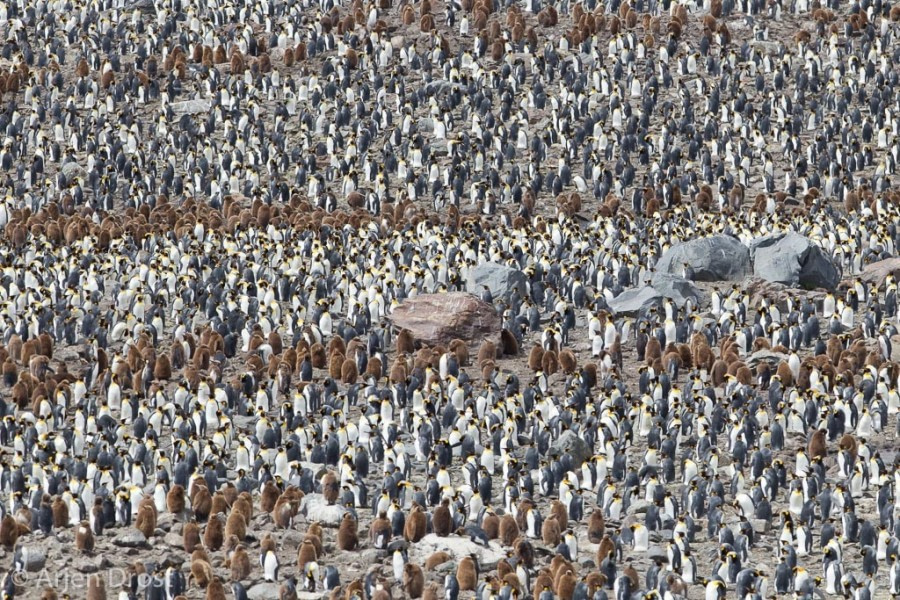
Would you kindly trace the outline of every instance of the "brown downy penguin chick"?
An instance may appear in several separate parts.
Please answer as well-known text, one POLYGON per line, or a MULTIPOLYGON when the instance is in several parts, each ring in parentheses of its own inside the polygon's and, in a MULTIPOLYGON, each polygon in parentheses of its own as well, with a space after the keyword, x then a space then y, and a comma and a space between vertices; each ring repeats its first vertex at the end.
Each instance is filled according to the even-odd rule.
MULTIPOLYGON (((323 539, 324 533, 322 526, 318 521, 314 521, 307 526, 306 536, 316 536, 319 540, 323 539)), ((318 549, 321 555, 321 545, 319 545, 318 549)))
POLYGON ((662 350, 659 341, 655 336, 651 336, 648 340, 645 349, 645 359, 647 364, 650 365, 657 359, 661 358, 661 352, 662 350))
POLYGON ((375 549, 385 549, 390 541, 392 530, 390 521, 388 520, 385 512, 381 512, 375 520, 371 523, 369 531, 369 540, 375 549))
POLYGON ((462 339, 453 339, 449 345, 449 351, 455 354, 460 367, 468 366, 469 360, 469 350, 467 344, 462 339))
POLYGON ((786 388, 794 386, 793 375, 789 365, 786 361, 781 361, 776 368, 776 375, 781 379, 782 385, 786 388))
POLYGON ((447 552, 441 551, 437 551, 427 557, 425 563, 425 569, 429 571, 433 571, 439 566, 451 560, 452 558, 447 552))
POLYGON ((200 558, 192 557, 190 569, 190 578, 199 588, 206 588, 214 576, 214 572, 209 562, 200 558))
POLYGON ((204 486, 199 486, 192 492, 191 505, 195 516, 198 521, 205 521, 210 517, 212 506, 212 497, 208 489, 204 486))
POLYGON ((271 513, 274 508, 281 493, 274 481, 270 480, 265 483, 262 491, 260 494, 260 499, 259 503, 261 511, 265 513, 271 513))
POLYGON ((572 598, 578 581, 572 569, 568 568, 561 573, 559 578, 556 581, 556 593, 559 598, 572 598))
POLYGON ((605 533, 599 544, 597 551, 596 558, 597 558, 596 562, 598 565, 611 554, 615 553, 615 545, 614 543, 608 534, 605 533))
MULTIPOLYGON (((236 536, 241 541, 245 540, 246 534, 247 526, 242 513, 232 510, 227 519, 225 525, 225 529, 224 533, 226 537, 231 536, 236 536)), ((224 514, 220 512, 216 514, 224 514)))
POLYGON ((175 483, 169 490, 166 495, 166 502, 167 510, 176 517, 176 519, 184 517, 186 506, 184 487, 175 483))
POLYGON ((75 537, 75 546, 78 551, 85 553, 89 553, 93 552, 95 544, 93 533, 91 529, 89 521, 83 519, 76 528, 75 537))
POLYGON ((251 571, 251 564, 248 554, 242 545, 238 545, 230 556, 231 582, 239 582, 249 578, 251 571))
POLYGON ((10 514, 6 514, 0 522, 0 545, 1 545, 10 550, 14 548, 19 536, 19 528, 15 518, 10 514))
POLYGON ((58 600, 58 596, 56 590, 52 587, 45 587, 39 600, 58 600))
POLYGON ((478 570, 475 560, 470 556, 466 556, 460 560, 457 570, 457 579, 460 591, 474 591, 478 583, 478 570))
POLYGON ((723 359, 716 359, 713 364, 709 375, 714 387, 719 387, 723 385, 728 371, 728 365, 723 359))
POLYGON ((154 367, 154 378, 158 381, 164 381, 169 380, 172 376, 172 370, 170 361, 167 355, 160 353, 157 357, 154 367))
POLYGON ((322 494, 325 500, 328 505, 334 505, 338 498, 340 493, 340 483, 335 472, 328 470, 322 477, 321 482, 322 494))
POLYGON ((2 368, 2 375, 4 383, 9 387, 12 387, 16 382, 18 378, 18 368, 10 355, 4 360, 2 368))
POLYGON ((494 361, 497 357, 497 345, 489 340, 485 340, 479 348, 477 358, 479 366, 488 361, 494 361))
POLYGON ((214 577, 209 583, 206 592, 205 600, 225 600, 226 596, 224 587, 219 577, 214 577))
POLYGON ((501 332, 501 336, 500 345, 503 356, 517 356, 519 353, 519 344, 514 334, 504 327, 501 332))
POLYGON ((515 518, 508 514, 504 514, 500 519, 499 528, 499 537, 500 543, 504 546, 512 546, 515 541, 519 536, 519 529, 517 524, 515 518))
POLYGON ((441 586, 436 582, 430 582, 423 592, 423 600, 437 600, 444 597, 441 586))
POLYGON ((555 515, 551 515, 544 520, 541 529, 542 542, 547 546, 555 549, 559 544, 561 540, 561 536, 560 525, 555 515))
POLYGON ((424 574, 421 567, 413 563, 409 562, 404 565, 403 576, 403 590, 407 597, 415 599, 421 597, 424 591, 424 574))
POLYGON ((106 600, 106 593, 104 580, 102 576, 98 574, 94 574, 89 576, 87 583, 87 587, 86 600, 106 600))
POLYGON ((605 520, 601 509, 597 507, 590 516, 588 527, 588 538, 591 543, 596 544, 600 543, 605 533, 605 520))
POLYGON ((200 525, 196 521, 192 520, 186 522, 182 528, 183 548, 186 553, 192 553, 201 543, 200 525))
POLYGON ((321 537, 312 533, 308 530, 304 537, 303 541, 311 543, 315 550, 316 556, 320 557, 324 555, 324 547, 321 540, 321 537))
POLYGON ((555 374, 559 369, 559 362, 557 353, 553 350, 549 350, 544 352, 542 359, 541 368, 545 375, 549 377, 555 374))
POLYGON ((827 431, 823 429, 818 429, 813 434, 808 445, 808 455, 810 459, 817 457, 821 459, 825 459, 827 455, 826 437, 827 431))
POLYGON ((408 542, 415 543, 421 540, 427 534, 427 521, 426 516, 421 506, 416 503, 414 503, 404 525, 404 537, 408 542))
POLYGON ((569 349, 564 349, 559 352, 558 357, 560 366, 564 374, 569 375, 573 374, 577 367, 577 361, 573 352, 569 349))
POLYGON ((210 551, 214 552, 220 550, 224 541, 225 517, 221 512, 215 515, 211 516, 207 523, 204 531, 203 540, 204 547, 210 551))
POLYGON ((260 543, 260 551, 263 556, 270 550, 276 553, 277 549, 277 546, 274 539, 270 533, 266 533, 260 543))
POLYGON ((253 514, 252 503, 252 499, 247 492, 242 492, 237 496, 232 505, 232 510, 238 511, 244 516, 245 522, 250 523, 253 514))
POLYGON ((632 564, 630 558, 626 564, 623 570, 623 575, 627 576, 631 580, 632 584, 636 589, 640 584, 640 582, 638 573, 632 564))
POLYGON ((232 54, 231 59, 231 74, 236 75, 243 74, 244 68, 245 67, 243 57, 240 51, 235 50, 232 54))
POLYGON ((135 526, 144 536, 146 540, 153 536, 156 529, 157 520, 156 513, 152 505, 141 505, 138 510, 135 520, 135 526))
POLYGON ((552 591, 554 584, 552 578, 547 570, 542 570, 535 579, 533 585, 534 594, 533 596, 534 600, 538 600, 544 591, 549 592, 552 596, 552 591))
POLYGON ((500 518, 492 511, 485 514, 482 520, 482 528, 489 540, 493 540, 499 538, 499 530, 500 518))
POLYGON ((328 361, 328 370, 330 379, 339 380, 341 377, 341 373, 345 358, 345 357, 341 352, 332 352, 328 361))
POLYGON ((855 437, 850 433, 846 433, 840 438, 838 446, 841 451, 848 451, 854 461, 856 460, 858 451, 858 443, 855 437))
MULTIPOLYGON (((223 546, 222 550, 226 557, 230 557, 233 552, 241 545, 241 541, 236 536, 232 535, 233 536, 226 536, 223 546)), ((226 560, 226 567, 228 564, 228 560, 226 560)))
POLYGON ((514 543, 514 548, 517 559, 529 569, 533 569, 535 564, 535 551, 534 547, 529 540, 523 537, 519 537, 514 543))
POLYGON ((342 383, 346 385, 354 385, 357 381, 359 374, 357 365, 355 360, 348 358, 343 361, 340 372, 340 378, 342 383))
POLYGON ((349 513, 344 515, 340 524, 337 536, 337 545, 340 550, 347 551, 351 551, 356 549, 359 543, 357 529, 357 520, 349 513))
POLYGON ((550 506, 550 511, 556 518, 561 532, 566 530, 568 527, 568 513, 563 503, 558 500, 554 500, 550 506))
POLYGON ((315 545, 311 539, 304 539, 298 550, 297 566, 299 571, 303 571, 308 563, 318 560, 318 552, 315 545))
POLYGON ((287 529, 291 527, 295 515, 291 499, 284 494, 278 499, 271 515, 276 527, 283 529, 287 529))
POLYGON ((57 496, 53 498, 51 506, 53 521, 53 527, 56 529, 67 527, 69 523, 69 512, 67 504, 61 497, 57 496))
POLYGON ((411 355, 415 353, 415 342, 411 331, 407 329, 402 329, 398 335, 396 341, 396 351, 398 355, 407 354, 411 355))
POLYGON ((440 505, 434 509, 432 520, 432 529, 435 535, 439 537, 446 537, 450 535, 452 524, 452 516, 449 507, 449 500, 445 498, 440 505))

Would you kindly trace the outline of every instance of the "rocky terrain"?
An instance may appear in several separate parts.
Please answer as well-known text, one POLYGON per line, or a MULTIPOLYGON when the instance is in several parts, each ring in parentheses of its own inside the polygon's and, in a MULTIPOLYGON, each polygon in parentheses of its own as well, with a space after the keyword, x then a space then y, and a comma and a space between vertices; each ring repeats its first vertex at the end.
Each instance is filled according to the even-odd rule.
POLYGON ((341 598, 749 598, 838 596, 862 600, 900 595, 897 442, 900 375, 896 354, 899 197, 890 184, 897 163, 898 7, 885 2, 736 2, 420 0, 251 2, 15 0, 0 6, 0 323, 0 467, 0 585, 5 598, 190 598, 341 598))

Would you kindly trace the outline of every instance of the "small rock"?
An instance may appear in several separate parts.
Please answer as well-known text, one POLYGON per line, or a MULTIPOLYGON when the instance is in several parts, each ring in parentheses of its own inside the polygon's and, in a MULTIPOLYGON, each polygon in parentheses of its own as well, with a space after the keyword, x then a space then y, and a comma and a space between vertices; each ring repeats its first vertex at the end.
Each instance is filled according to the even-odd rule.
POLYGON ((18 566, 26 571, 31 572, 39 571, 44 568, 47 559, 45 551, 38 546, 24 545, 17 551, 15 559, 18 566))
POLYGON ((141 548, 149 546, 147 540, 141 532, 135 530, 120 534, 113 539, 113 543, 115 546, 119 546, 127 548, 141 548))
POLYGON ((658 560, 664 562, 668 562, 668 557, 666 551, 662 547, 654 545, 655 546, 650 546, 647 553, 647 557, 651 560, 658 560))
POLYGON ((645 514, 649 509, 652 503, 648 501, 641 499, 633 500, 629 505, 627 510, 627 514, 645 514))
POLYGON ((750 519, 751 525, 755 533, 761 534, 765 534, 769 532, 770 528, 770 521, 763 519, 750 519))
POLYGON ((481 298, 485 286, 489 289, 494 301, 508 298, 514 290, 518 290, 520 295, 524 296, 526 292, 526 277, 521 271, 501 264, 487 262, 478 265, 469 271, 467 278, 467 291, 481 298))
POLYGON ((78 572, 86 574, 91 574, 96 572, 100 569, 96 564, 89 562, 80 562, 75 564, 75 568, 78 572))
POLYGON ((766 362, 773 366, 775 366, 783 360, 787 360, 789 357, 785 354, 768 350, 760 350, 748 356, 746 363, 749 368, 754 369, 760 362, 766 362))
POLYGON ((574 432, 570 430, 565 430, 551 445, 551 450, 561 454, 568 452, 572 457, 575 466, 579 467, 593 455, 592 451, 589 445, 580 437, 574 432))
POLYGON ((183 536, 179 533, 167 533, 163 538, 164 543, 167 545, 178 548, 183 548, 183 544, 184 540, 183 536))
MULTIPOLYGON (((270 582, 260 582, 247 589, 247 596, 249 600, 269 600, 272 598, 277 598, 280 586, 278 583, 270 582)), ((298 599, 299 597, 299 590, 298 592, 298 599)))
POLYGON ((434 568, 434 571, 443 574, 447 574, 455 572, 457 568, 457 563, 453 560, 449 560, 445 562, 438 565, 434 568))
POLYGON ((300 513, 306 516, 306 521, 317 521, 323 526, 338 527, 342 519, 347 510, 344 506, 336 505, 328 505, 321 494, 307 494, 301 502, 300 513))

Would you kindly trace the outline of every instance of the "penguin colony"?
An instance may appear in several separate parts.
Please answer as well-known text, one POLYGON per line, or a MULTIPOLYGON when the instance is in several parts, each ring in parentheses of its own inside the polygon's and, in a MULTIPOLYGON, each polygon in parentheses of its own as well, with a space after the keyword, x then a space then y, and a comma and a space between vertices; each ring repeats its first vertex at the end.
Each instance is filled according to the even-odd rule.
POLYGON ((890 186, 898 158, 898 6, 885 1, 597 0, 248 1, 11 0, 0 4, 0 298, 2 389, 0 404, 0 536, 3 598, 148 598, 519 599, 838 597, 865 600, 900 595, 900 469, 890 445, 900 432, 900 369, 891 352, 898 321, 896 279, 864 280, 867 265, 897 255, 900 197, 890 186), (677 242, 722 233, 749 241, 779 231, 797 231, 817 244, 845 275, 842 287, 827 294, 751 294, 739 284, 711 287, 701 304, 665 304, 633 320, 613 315, 607 301, 650 278, 659 255, 677 242), (472 267, 491 260, 523 272, 528 289, 499 299, 483 294, 503 318, 499 339, 429 346, 387 320, 397 305, 418 294, 461 290, 472 267), (133 574, 119 589, 94 572, 79 591, 32 585, 20 576, 40 550, 54 568, 74 569, 100 555, 133 574), (753 361, 758 350, 781 358, 753 361))

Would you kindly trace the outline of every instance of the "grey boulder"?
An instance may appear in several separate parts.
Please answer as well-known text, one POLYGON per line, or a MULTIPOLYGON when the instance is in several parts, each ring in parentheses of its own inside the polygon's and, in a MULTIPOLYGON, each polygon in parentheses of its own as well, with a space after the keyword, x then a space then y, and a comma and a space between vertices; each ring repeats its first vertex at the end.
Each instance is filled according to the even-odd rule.
POLYGON ((673 274, 682 274, 685 262, 694 270, 694 280, 703 281, 740 280, 752 272, 749 248, 737 239, 728 235, 721 234, 676 244, 663 253, 656 265, 657 272, 673 274))
POLYGON ((657 307, 661 305, 665 297, 652 286, 642 286, 642 287, 625 290, 617 296, 608 301, 609 308, 614 314, 629 316, 646 315, 652 307, 657 307))
POLYGON ((585 461, 589 459, 593 454, 590 447, 584 440, 571 430, 565 430, 551 445, 551 450, 555 451, 560 454, 567 452, 571 455, 573 462, 576 466, 579 466, 585 461))
POLYGON ((767 235, 753 240, 750 245, 750 249, 755 274, 766 281, 775 282, 794 287, 835 289, 840 281, 841 275, 831 259, 827 257, 820 247, 807 238, 794 232, 767 235))
POLYGON ((171 108, 175 115, 182 115, 186 114, 190 115, 201 114, 209 112, 211 108, 211 104, 209 100, 198 99, 200 100, 187 100, 171 103, 171 108))
POLYGON ((67 182, 71 183, 78 177, 87 178, 87 171, 77 161, 72 160, 67 162, 61 167, 61 171, 67 182))
POLYGON ((480 298, 485 286, 489 289, 494 301, 501 299, 508 299, 513 290, 518 290, 520 296, 525 296, 527 289, 525 275, 519 270, 497 263, 488 262, 477 265, 469 271, 466 283, 468 292, 480 298))
POLYGON ((608 302, 609 309, 616 315, 633 316, 646 315, 651 308, 660 306, 666 298, 670 299, 679 307, 683 307, 690 299, 696 306, 699 302, 700 292, 692 282, 680 277, 666 273, 655 272, 648 285, 626 290, 608 302))
POLYGON ((317 521, 324 526, 336 527, 340 525, 342 519, 347 511, 346 507, 339 505, 329 505, 322 494, 312 493, 303 497, 299 512, 304 515, 309 522, 317 521))
POLYGON ((651 286, 661 294, 665 298, 671 299, 679 308, 684 306, 690 300, 696 306, 699 302, 700 296, 700 292, 696 286, 690 281, 682 277, 657 271, 651 279, 651 286))

